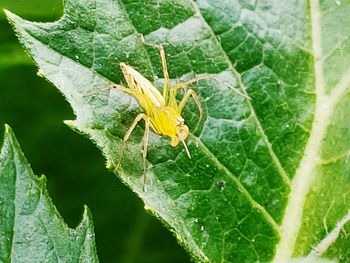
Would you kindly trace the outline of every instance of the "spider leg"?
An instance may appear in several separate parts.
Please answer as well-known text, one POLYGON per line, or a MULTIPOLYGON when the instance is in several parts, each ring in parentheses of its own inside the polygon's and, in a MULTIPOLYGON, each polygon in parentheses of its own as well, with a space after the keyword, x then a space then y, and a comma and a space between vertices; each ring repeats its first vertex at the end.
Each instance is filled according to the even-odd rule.
POLYGON ((159 49, 161 60, 164 78, 163 96, 166 102, 168 100, 170 87, 170 80, 167 65, 165 52, 164 48, 161 44, 151 43, 146 42, 143 36, 144 35, 140 35, 141 40, 143 43, 144 44, 151 47, 159 49))
POLYGON ((115 89, 119 91, 121 91, 128 94, 133 96, 141 94, 141 93, 126 87, 116 84, 110 84, 105 87, 101 88, 95 90, 84 94, 83 97, 85 97, 93 95, 106 90, 115 89))
POLYGON ((120 155, 116 170, 117 169, 119 169, 122 159, 124 155, 124 151, 126 147, 126 143, 139 122, 143 119, 145 122, 145 130, 143 140, 143 158, 144 174, 144 178, 143 189, 145 189, 146 178, 147 166, 146 158, 147 156, 147 152, 149 137, 149 130, 150 122, 148 117, 144 113, 140 113, 142 114, 137 115, 130 127, 126 133, 123 139, 123 146, 120 155))
POLYGON ((149 138, 149 133, 150 121, 148 117, 147 116, 147 121, 145 118, 145 130, 143 140, 144 145, 143 146, 143 165, 144 171, 143 178, 144 176, 143 185, 143 191, 146 192, 146 187, 145 189, 146 182, 147 168, 147 164, 146 160, 148 148, 149 138))
POLYGON ((188 102, 189 98, 192 96, 198 108, 199 112, 199 121, 202 119, 203 115, 203 111, 201 103, 199 98, 195 91, 192 89, 188 89, 185 94, 181 101, 180 100, 179 106, 178 104, 180 114, 185 106, 188 102))
POLYGON ((199 121, 202 119, 203 115, 203 109, 199 98, 196 92, 192 89, 188 89, 188 86, 192 84, 202 80, 213 79, 213 75, 207 74, 204 75, 199 77, 191 79, 187 81, 178 83, 176 84, 171 88, 169 101, 169 105, 178 108, 180 114, 187 103, 190 97, 192 96, 198 108, 200 116, 199 117, 199 121), (176 98, 177 90, 180 90, 178 89, 183 89, 185 90, 185 94, 184 96, 178 105, 177 104, 176 98))

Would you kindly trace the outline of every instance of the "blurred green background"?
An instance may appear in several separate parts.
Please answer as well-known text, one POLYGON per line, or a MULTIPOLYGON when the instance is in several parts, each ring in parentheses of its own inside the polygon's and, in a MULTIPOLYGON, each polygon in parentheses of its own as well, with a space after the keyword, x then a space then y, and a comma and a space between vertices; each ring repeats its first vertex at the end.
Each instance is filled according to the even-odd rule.
MULTIPOLYGON (((13 129, 27 158, 31 164, 35 174, 45 174, 48 180, 48 189, 54 203, 65 220, 70 227, 76 227, 82 217, 83 205, 87 204, 93 214, 98 254, 101 262, 119 262, 123 263, 142 262, 190 262, 189 256, 178 244, 170 232, 158 221, 144 211, 142 202, 126 187, 119 180, 114 174, 106 170, 104 160, 98 149, 87 139, 71 130, 61 121, 74 118, 71 108, 62 95, 49 83, 36 75, 37 68, 18 41, 2 10, 0 16, 0 133, 2 138, 4 129, 4 123, 8 123, 13 129)), ((7 9, 28 20, 44 22, 57 20, 63 14, 62 0, 0 0, 0 10, 7 9)))

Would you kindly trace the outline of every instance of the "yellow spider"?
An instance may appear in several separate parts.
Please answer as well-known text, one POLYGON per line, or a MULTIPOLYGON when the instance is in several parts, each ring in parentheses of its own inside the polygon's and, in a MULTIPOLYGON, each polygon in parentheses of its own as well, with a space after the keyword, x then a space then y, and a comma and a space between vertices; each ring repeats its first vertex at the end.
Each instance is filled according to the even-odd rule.
MULTIPOLYGON (((190 85, 201 80, 208 79, 213 79, 213 75, 206 75, 173 85, 171 85, 167 66, 165 52, 162 45, 146 43, 142 36, 141 38, 144 44, 154 47, 159 49, 163 69, 164 79, 164 83, 163 94, 145 77, 132 67, 122 62, 120 65, 123 75, 127 83, 127 87, 115 84, 111 85, 111 87, 135 97, 138 103, 144 112, 137 115, 124 137, 124 144, 117 167, 117 170, 121 162, 126 143, 139 121, 145 120, 145 128, 143 140, 144 185, 145 187, 147 166, 146 165, 147 150, 149 138, 149 133, 150 127, 157 135, 166 136, 170 138, 170 145, 176 147, 181 141, 189 158, 192 158, 185 141, 189 135, 189 129, 181 115, 183 109, 191 96, 193 98, 199 110, 199 122, 203 116, 203 110, 199 99, 194 90, 186 88, 190 85), (185 89, 186 91, 182 99, 179 103, 175 100, 178 89, 185 89)), ((234 89, 235 91, 244 96, 245 95, 234 89)))

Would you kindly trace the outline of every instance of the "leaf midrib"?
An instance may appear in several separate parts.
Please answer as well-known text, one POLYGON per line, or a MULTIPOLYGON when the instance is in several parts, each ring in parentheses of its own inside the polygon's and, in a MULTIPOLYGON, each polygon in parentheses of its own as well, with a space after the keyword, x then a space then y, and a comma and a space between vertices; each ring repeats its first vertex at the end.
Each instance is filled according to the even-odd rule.
POLYGON ((298 234, 302 224, 303 216, 303 209, 306 198, 317 175, 313 171, 321 159, 320 155, 320 151, 325 133, 330 123, 331 117, 336 105, 346 91, 350 81, 350 69, 342 78, 331 92, 327 94, 325 89, 324 70, 323 66, 324 60, 322 56, 322 46, 321 13, 319 4, 317 0, 310 0, 311 29, 312 43, 312 48, 314 56, 315 88, 316 101, 315 104, 315 113, 310 136, 304 151, 303 156, 292 182, 292 187, 281 228, 282 232, 280 241, 277 246, 276 255, 273 262, 277 263, 284 262, 291 258, 293 253, 298 234))

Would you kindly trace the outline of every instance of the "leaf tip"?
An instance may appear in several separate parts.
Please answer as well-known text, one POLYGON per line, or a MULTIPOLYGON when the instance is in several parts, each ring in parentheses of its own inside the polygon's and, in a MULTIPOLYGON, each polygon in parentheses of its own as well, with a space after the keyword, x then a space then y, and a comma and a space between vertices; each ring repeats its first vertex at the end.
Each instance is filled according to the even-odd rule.
POLYGON ((11 13, 13 12, 8 11, 10 10, 4 9, 3 10, 5 14, 7 18, 8 17, 13 14, 11 13))
POLYGON ((83 220, 85 220, 85 219, 89 221, 93 218, 92 217, 89 207, 86 205, 84 205, 83 220))
POLYGON ((12 134, 12 130, 10 126, 7 124, 5 124, 5 135, 9 135, 12 134))
POLYGON ((20 17, 19 17, 10 11, 6 9, 3 10, 7 18, 10 22, 14 23, 19 20, 20 20, 20 17))
POLYGON ((106 168, 109 170, 115 169, 113 168, 115 167, 112 161, 108 160, 106 163, 106 168))
POLYGON ((45 74, 44 73, 40 68, 37 73, 37 76, 44 78, 45 78, 45 74))
POLYGON ((73 130, 79 130, 79 127, 78 129, 79 125, 78 122, 75 120, 64 120, 63 122, 70 128, 73 130))
POLYGON ((39 175, 41 176, 37 178, 37 179, 41 186, 41 190, 44 191, 46 190, 47 180, 46 176, 42 174, 43 175, 39 175))
POLYGON ((84 205, 84 210, 82 220, 80 224, 77 229, 84 226, 90 229, 91 233, 93 233, 93 220, 91 212, 87 205, 84 205))
POLYGON ((8 10, 4 9, 4 12, 7 19, 9 23, 13 26, 15 33, 19 36, 21 35, 19 34, 20 30, 19 26, 24 20, 15 14, 8 10))
POLYGON ((16 139, 13 131, 11 127, 7 124, 5 124, 4 138, 4 142, 7 142, 13 145, 14 144, 16 144, 16 139))
POLYGON ((64 120, 63 122, 71 129, 76 132, 84 135, 88 135, 83 129, 80 124, 79 121, 75 120, 64 120))

